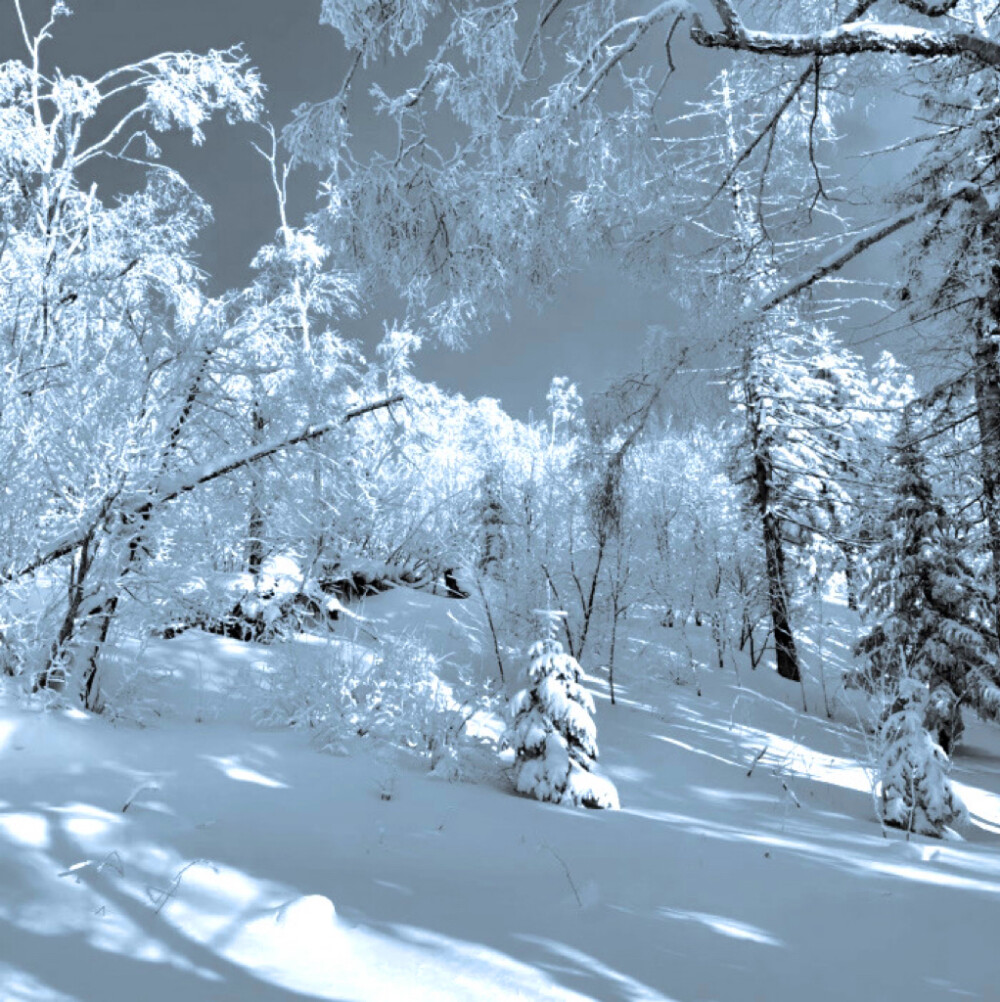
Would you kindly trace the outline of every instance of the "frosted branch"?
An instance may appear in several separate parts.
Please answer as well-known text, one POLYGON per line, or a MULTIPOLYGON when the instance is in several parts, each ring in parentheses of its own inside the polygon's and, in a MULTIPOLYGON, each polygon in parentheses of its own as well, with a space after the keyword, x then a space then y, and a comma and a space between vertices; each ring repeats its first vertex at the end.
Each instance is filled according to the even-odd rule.
POLYGON ((906 25, 854 21, 826 31, 801 34, 753 30, 746 28, 728 0, 712 0, 723 26, 722 31, 708 31, 698 15, 693 15, 691 37, 699 45, 706 48, 721 48, 791 58, 845 55, 868 53, 897 54, 923 59, 969 56, 988 66, 1000 67, 1000 44, 986 37, 966 32, 943 32, 906 25))

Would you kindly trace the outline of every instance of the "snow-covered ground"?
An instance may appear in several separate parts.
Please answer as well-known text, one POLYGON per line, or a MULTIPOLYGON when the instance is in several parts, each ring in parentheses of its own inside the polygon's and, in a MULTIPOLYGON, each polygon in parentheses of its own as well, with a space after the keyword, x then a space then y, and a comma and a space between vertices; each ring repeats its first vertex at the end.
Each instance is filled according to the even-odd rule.
MULTIPOLYGON (((255 674, 281 669, 275 652, 195 632, 141 651, 143 662, 158 669, 129 682, 152 686, 144 726, 66 711, 32 712, 0 706, 0 999, 189 1002, 312 999, 361 1000, 715 1000, 729 1002, 1000 999, 1000 964, 993 949, 1000 898, 1000 731, 972 722, 952 776, 974 819, 958 840, 938 841, 883 831, 875 819, 867 769, 869 750, 829 676, 827 698, 843 722, 801 712, 803 691, 766 671, 690 669, 685 639, 707 659, 708 629, 649 630, 618 668, 620 702, 611 707, 604 682, 593 678, 603 768, 619 787, 621 812, 561 808, 512 795, 502 764, 467 783, 428 776, 426 763, 377 743, 359 743, 348 757, 319 754, 303 730, 254 728, 249 722, 255 674)), ((368 602, 367 616, 414 629, 452 661, 473 658, 461 603, 398 591, 368 602)), ((811 711, 824 706, 814 656, 814 675, 804 694, 811 711)))

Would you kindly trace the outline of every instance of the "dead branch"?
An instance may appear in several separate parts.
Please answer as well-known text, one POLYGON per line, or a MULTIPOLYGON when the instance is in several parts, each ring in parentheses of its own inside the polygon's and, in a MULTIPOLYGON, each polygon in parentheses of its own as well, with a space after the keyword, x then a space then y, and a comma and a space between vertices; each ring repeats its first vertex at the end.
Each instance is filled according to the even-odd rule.
POLYGON ((957 202, 977 203, 985 200, 978 185, 965 184, 956 186, 953 190, 945 195, 919 204, 896 215, 877 227, 862 234, 849 244, 817 264, 810 270, 774 292, 753 310, 755 314, 767 313, 811 287, 828 276, 839 271, 866 250, 919 219, 940 211, 944 211, 957 202))

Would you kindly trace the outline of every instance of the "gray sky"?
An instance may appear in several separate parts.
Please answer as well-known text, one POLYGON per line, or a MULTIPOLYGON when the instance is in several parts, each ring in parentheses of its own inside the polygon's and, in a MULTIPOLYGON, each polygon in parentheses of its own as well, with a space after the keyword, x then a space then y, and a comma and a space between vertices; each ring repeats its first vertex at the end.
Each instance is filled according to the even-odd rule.
MULTIPOLYGON (((223 48, 242 41, 268 87, 268 115, 279 129, 299 102, 329 97, 340 84, 345 60, 340 36, 318 23, 319 0, 70 0, 75 14, 58 22, 46 56, 47 65, 90 76, 163 50, 223 48)), ((544 396, 552 375, 566 375, 579 382, 584 393, 599 389, 616 376, 636 368, 641 345, 650 325, 672 326, 667 296, 625 283, 611 262, 602 262, 570 280, 556 300, 540 311, 526 305, 515 310, 510 322, 499 320, 491 337, 476 340, 464 353, 429 347, 418 365, 419 375, 470 396, 495 395, 517 416, 544 410, 544 396)), ((248 263, 259 246, 272 238, 277 218, 265 164, 250 148, 260 130, 219 124, 208 129, 206 145, 194 148, 186 138, 164 137, 164 159, 177 168, 213 207, 216 221, 199 244, 202 266, 211 274, 213 291, 245 284, 249 277, 248 263)), ((695 93, 694 76, 705 80, 711 72, 704 53, 682 47, 668 99, 679 102, 695 93)), ((11 0, 0 0, 0 59, 23 57, 11 0)), ((313 205, 316 177, 304 171, 294 174, 291 211, 301 214, 313 205)), ((372 346, 384 322, 395 318, 374 314, 351 333, 372 346)), ((23 0, 31 24, 43 23, 50 0, 23 0)), ((859 120, 857 148, 877 144, 877 130, 859 120)))

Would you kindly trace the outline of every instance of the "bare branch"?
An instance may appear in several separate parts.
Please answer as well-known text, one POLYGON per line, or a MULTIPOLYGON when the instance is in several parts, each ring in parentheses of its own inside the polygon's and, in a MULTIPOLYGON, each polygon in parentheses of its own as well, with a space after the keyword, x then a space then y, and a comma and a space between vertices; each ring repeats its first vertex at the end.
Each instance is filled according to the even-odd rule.
POLYGON ((939 211, 947 210, 952 204, 962 201, 972 204, 980 204, 985 209, 985 199, 979 186, 973 184, 957 185, 950 193, 903 211, 876 228, 860 236, 846 247, 820 262, 809 271, 773 293, 762 303, 754 308, 754 313, 761 314, 769 312, 842 268, 866 250, 919 219, 939 211))

